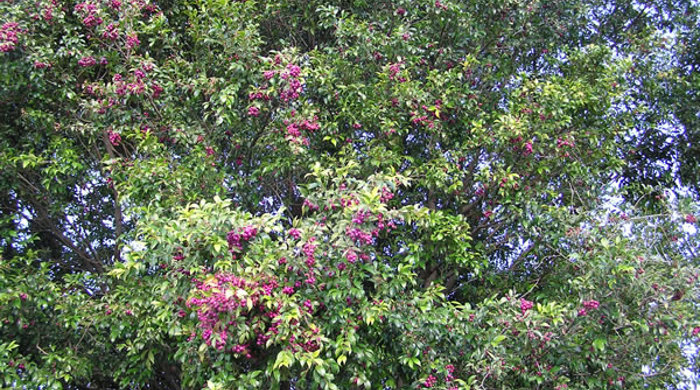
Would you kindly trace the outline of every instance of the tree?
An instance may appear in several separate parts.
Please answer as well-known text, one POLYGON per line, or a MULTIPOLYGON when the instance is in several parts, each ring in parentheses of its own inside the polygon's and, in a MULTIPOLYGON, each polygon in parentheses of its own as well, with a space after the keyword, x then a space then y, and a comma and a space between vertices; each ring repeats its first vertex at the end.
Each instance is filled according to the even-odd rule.
POLYGON ((6 387, 95 388, 627 388, 688 387, 697 376, 698 298, 697 184, 692 139, 698 120, 690 108, 698 91, 691 48, 697 39, 697 5, 690 2, 653 2, 331 1, 81 1, 0 2, 1 117, 0 226, 0 379, 6 387), (682 46, 662 44, 664 39, 686 43, 682 46))

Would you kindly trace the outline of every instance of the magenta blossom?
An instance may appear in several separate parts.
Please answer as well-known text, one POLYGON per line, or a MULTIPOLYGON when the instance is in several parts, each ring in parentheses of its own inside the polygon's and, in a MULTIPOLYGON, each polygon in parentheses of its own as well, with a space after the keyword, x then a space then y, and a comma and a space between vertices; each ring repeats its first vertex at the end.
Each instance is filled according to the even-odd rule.
POLYGON ((583 304, 584 308, 588 310, 594 310, 598 308, 599 306, 599 302, 595 300, 591 300, 587 301, 584 301, 583 304))
POLYGON ((91 56, 83 56, 78 62, 78 64, 82 67, 88 67, 96 65, 97 63, 96 59, 91 56))

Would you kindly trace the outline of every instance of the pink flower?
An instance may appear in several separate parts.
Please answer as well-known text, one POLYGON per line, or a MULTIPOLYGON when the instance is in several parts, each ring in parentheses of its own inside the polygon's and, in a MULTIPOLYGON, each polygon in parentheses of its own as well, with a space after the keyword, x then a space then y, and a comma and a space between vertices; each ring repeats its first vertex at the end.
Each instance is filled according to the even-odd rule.
POLYGON ((427 388, 431 388, 436 385, 437 381, 437 379, 435 376, 431 375, 429 376, 428 377, 423 384, 423 386, 427 388))
POLYGON ((162 87, 155 83, 152 83, 151 88, 153 92, 152 95, 154 99, 157 99, 161 94, 164 90, 162 87))
POLYGON ((86 67, 93 66, 97 64, 97 61, 91 56, 83 56, 78 62, 78 64, 82 67, 86 67))
POLYGON ((347 261, 352 264, 354 264, 357 260, 357 255, 352 251, 347 251, 345 256, 347 261))
POLYGON ((305 199, 303 203, 303 206, 307 207, 310 211, 315 211, 319 209, 319 207, 308 199, 305 199))
POLYGON ((288 64, 287 67, 288 72, 289 70, 289 75, 296 78, 300 76, 301 70, 299 66, 291 64, 288 64))
POLYGON ((301 133, 297 124, 293 123, 292 123, 287 126, 287 134, 293 137, 298 137, 302 134, 301 133))
POLYGON ((269 71, 265 71, 263 74, 263 77, 266 79, 264 80, 269 80, 273 78, 275 73, 274 71, 270 70, 269 71))
POLYGON ((697 218, 692 214, 687 214, 685 217, 685 221, 688 223, 694 224, 697 222, 697 218))
POLYGON ((400 71, 400 64, 398 63, 396 63, 389 66, 389 76, 390 80, 394 80, 396 76, 400 71))
POLYGON ((295 239, 299 240, 301 236, 301 232, 298 229, 294 228, 290 229, 289 228, 288 234, 295 239))
POLYGON ((115 41, 119 36, 118 24, 112 23, 111 23, 107 25, 105 30, 102 35, 103 38, 108 40, 115 41))
POLYGON ((392 199, 393 199, 394 195, 388 188, 384 187, 383 189, 382 187, 382 192, 380 198, 380 202, 385 203, 386 203, 392 199))
POLYGON ((520 308, 522 313, 524 314, 529 310, 533 308, 533 302, 521 298, 520 301, 520 308))
POLYGON ((599 302, 595 300, 588 300, 590 301, 585 301, 583 302, 583 306, 588 310, 594 310, 598 308, 599 306, 599 302))
POLYGON ((113 146, 117 146, 119 145, 121 141, 121 137, 120 134, 110 131, 108 133, 108 137, 110 142, 113 146))
POLYGON ((525 156, 527 156, 533 152, 533 146, 531 140, 524 145, 524 149, 523 154, 525 156))
POLYGON ((127 49, 131 49, 139 45, 140 43, 138 36, 134 33, 135 34, 131 34, 127 35, 126 41, 126 45, 127 49))
POLYGON ((692 336, 696 336, 696 335, 700 334, 700 327, 694 327, 692 331, 692 336))
POLYGON ((248 108, 248 115, 251 116, 256 117, 258 116, 260 112, 259 108, 252 106, 248 108))

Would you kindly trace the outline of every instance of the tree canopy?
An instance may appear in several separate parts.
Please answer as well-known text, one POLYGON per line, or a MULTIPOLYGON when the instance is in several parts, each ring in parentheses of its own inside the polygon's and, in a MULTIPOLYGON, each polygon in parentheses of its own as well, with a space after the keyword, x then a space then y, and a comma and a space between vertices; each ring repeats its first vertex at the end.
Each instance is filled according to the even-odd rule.
POLYGON ((700 188, 699 68, 700 6, 692 0, 501 0, 330 0, 85 0, 4 0, 0 8, 0 386, 32 389, 252 389, 517 389, 690 388, 698 381, 700 328, 700 241, 697 234, 700 188))

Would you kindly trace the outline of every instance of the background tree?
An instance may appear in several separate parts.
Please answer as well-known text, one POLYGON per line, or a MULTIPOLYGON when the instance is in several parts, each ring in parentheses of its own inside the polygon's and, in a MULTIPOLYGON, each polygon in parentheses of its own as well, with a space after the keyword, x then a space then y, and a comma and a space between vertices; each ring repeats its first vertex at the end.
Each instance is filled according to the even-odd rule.
POLYGON ((695 379, 698 335, 697 145, 697 5, 691 2, 293 1, 143 1, 29 2, 0 1, 1 135, 0 256, 0 377, 7 387, 102 388, 647 388, 690 386, 695 379))

